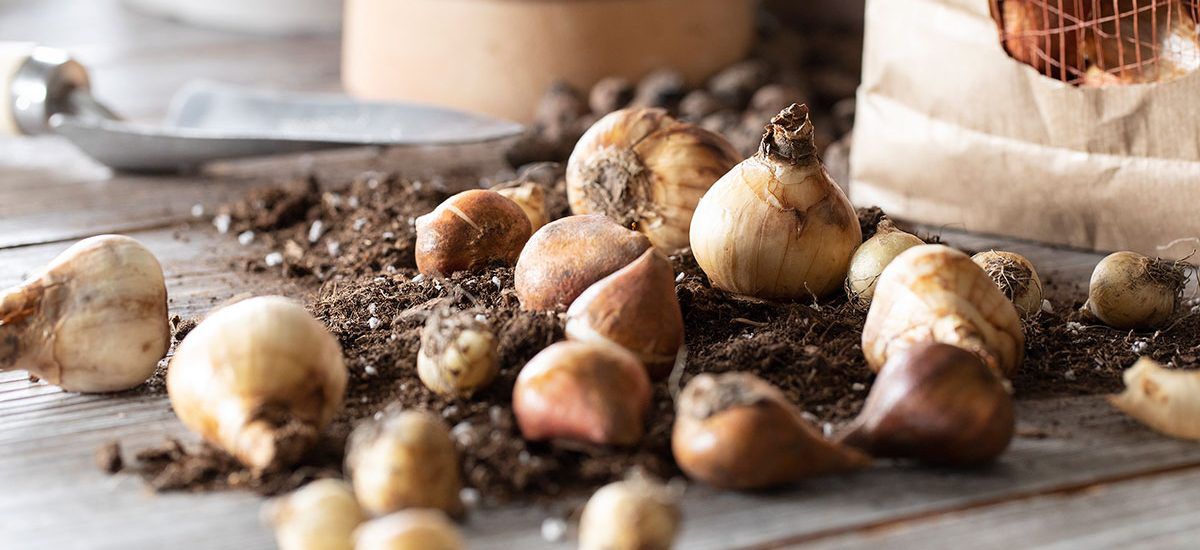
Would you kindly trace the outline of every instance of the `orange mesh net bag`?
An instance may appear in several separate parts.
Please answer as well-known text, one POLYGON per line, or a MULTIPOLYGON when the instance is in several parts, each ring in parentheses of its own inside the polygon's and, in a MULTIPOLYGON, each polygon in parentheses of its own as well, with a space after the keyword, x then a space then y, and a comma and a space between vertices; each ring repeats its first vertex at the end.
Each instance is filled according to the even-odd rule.
POLYGON ((1186 258, 1200 246, 1200 58, 1199 0, 868 0, 863 82, 859 90, 851 160, 851 197, 859 205, 876 204, 902 219, 1100 250, 1126 249, 1168 258, 1186 258))
POLYGON ((1173 80, 1194 71, 1200 64, 1196 19, 1198 0, 990 0, 991 15, 998 25, 1004 47, 1012 57, 1033 67, 1041 74, 1073 84, 1095 86, 1163 82, 1173 80))

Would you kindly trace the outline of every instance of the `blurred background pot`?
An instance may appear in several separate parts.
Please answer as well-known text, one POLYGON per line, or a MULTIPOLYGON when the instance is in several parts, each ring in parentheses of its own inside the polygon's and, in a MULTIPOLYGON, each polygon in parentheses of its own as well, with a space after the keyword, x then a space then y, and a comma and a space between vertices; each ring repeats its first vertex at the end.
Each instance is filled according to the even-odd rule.
POLYGON ((560 77, 579 89, 588 89, 602 77, 617 75, 634 80, 655 69, 669 66, 680 71, 692 84, 698 84, 718 70, 744 57, 752 45, 758 0, 346 0, 343 58, 343 83, 349 93, 366 98, 416 101, 472 110, 525 122, 532 117, 535 103, 550 84, 560 77))

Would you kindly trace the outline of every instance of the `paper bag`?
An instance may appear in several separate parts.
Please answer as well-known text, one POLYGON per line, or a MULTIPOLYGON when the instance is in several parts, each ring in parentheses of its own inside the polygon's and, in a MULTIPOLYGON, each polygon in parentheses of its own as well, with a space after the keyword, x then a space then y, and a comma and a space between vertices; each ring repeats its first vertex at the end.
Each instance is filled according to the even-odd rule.
POLYGON ((1200 72, 1162 84, 1081 88, 1054 80, 1009 57, 1002 48, 987 0, 868 0, 863 77, 858 96, 851 164, 851 195, 856 205, 877 205, 898 219, 1104 251, 1127 250, 1170 259, 1184 258, 1200 247, 1200 72))

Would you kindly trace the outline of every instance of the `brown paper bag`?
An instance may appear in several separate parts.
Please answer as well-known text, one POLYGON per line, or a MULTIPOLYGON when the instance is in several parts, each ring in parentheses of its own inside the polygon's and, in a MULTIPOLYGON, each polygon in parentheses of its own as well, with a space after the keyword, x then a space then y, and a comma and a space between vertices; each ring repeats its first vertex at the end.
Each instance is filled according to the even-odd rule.
POLYGON ((900 219, 1099 250, 1133 250, 1152 256, 1179 259, 1200 248, 1200 72, 1164 84, 1079 88, 1044 76, 1005 54, 986 0, 868 0, 863 81, 858 97, 851 165, 851 196, 857 205, 876 205, 900 219))

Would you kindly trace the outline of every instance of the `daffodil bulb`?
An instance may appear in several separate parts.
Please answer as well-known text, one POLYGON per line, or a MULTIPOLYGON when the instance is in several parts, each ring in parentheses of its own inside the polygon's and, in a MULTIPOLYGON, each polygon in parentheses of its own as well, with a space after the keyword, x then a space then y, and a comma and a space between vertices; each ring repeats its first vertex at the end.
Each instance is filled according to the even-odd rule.
POLYGON ((714 286, 733 293, 769 299, 795 299, 807 296, 823 297, 840 288, 846 276, 852 254, 863 240, 855 211, 847 198, 825 170, 817 153, 807 106, 793 104, 768 123, 757 154, 739 164, 714 184, 699 202, 691 227, 690 240, 695 258, 714 286))

